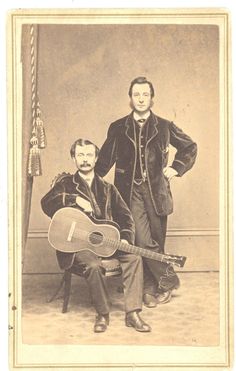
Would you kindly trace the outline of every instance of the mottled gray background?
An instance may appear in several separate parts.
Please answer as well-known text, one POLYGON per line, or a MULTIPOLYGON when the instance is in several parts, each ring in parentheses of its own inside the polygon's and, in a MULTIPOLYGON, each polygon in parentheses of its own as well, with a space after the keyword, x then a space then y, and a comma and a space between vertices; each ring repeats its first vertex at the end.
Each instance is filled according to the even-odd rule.
MULTIPOLYGON (((50 184, 55 175, 64 171, 75 172, 74 164, 70 158, 69 151, 71 144, 79 137, 89 138, 99 146, 103 143, 110 123, 130 112, 128 92, 130 81, 141 74, 154 82, 155 92, 153 111, 162 117, 172 120, 194 139, 199 145, 199 154, 194 168, 183 177, 172 179, 172 191, 174 199, 174 214, 170 216, 168 227, 167 250, 189 256, 186 269, 213 270, 218 268, 219 188, 219 40, 218 27, 209 25, 112 25, 39 25, 39 79, 38 86, 42 115, 45 124, 48 146, 42 153, 43 176, 34 179, 28 246, 26 247, 25 272, 48 271, 57 269, 53 253, 47 244, 46 235, 49 219, 41 210, 40 199, 49 190, 50 184)), ((113 182, 113 170, 106 179, 113 182)))

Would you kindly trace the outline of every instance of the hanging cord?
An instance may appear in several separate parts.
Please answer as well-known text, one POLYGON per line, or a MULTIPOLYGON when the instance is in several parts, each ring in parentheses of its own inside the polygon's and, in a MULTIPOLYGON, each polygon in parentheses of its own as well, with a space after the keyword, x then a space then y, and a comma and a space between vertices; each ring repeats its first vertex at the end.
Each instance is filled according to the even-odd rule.
POLYGON ((40 149, 46 148, 46 139, 45 132, 41 115, 40 105, 38 97, 37 86, 37 71, 38 49, 38 25, 31 25, 30 30, 30 43, 31 65, 31 110, 32 128, 32 132, 30 142, 30 147, 28 163, 28 176, 37 176, 42 175, 41 158, 40 153, 40 149))
MULTIPOLYGON (((40 106, 37 89, 38 73, 38 59, 39 55, 38 51, 39 35, 39 26, 34 24, 29 26, 29 37, 30 39, 28 44, 27 49, 30 48, 30 71, 31 93, 31 120, 32 126, 31 137, 29 143, 30 147, 28 157, 27 172, 28 178, 28 182, 31 183, 31 189, 32 189, 33 176, 38 176, 42 174, 41 162, 40 153, 40 149, 46 148, 46 139, 45 132, 42 119, 41 118, 41 113, 40 106)), ((26 247, 26 241, 23 242, 22 261, 22 272, 24 272, 25 253, 26 247)), ((23 221, 28 225, 29 219, 29 214, 27 220, 23 221)), ((27 196, 27 197, 31 198, 31 190, 27 196)), ((30 205, 31 201, 29 200, 28 208, 30 209, 30 205)))

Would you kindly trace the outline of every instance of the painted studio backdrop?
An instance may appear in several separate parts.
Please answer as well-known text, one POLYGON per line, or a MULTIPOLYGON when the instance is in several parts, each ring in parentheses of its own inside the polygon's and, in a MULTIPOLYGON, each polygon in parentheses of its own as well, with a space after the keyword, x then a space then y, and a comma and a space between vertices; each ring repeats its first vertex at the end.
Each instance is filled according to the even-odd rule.
MULTIPOLYGON (((181 178, 175 178, 170 182, 174 201, 174 212, 169 218, 166 251, 189 257, 184 270, 207 271, 218 270, 219 184, 219 50, 218 27, 209 25, 116 25, 38 25, 37 46, 37 89, 40 102, 41 117, 44 123, 47 141, 47 146, 41 153, 42 175, 34 177, 32 190, 31 209, 27 242, 23 252, 23 273, 59 272, 55 257, 55 252, 47 243, 47 231, 50 219, 41 211, 40 200, 49 189, 53 179, 59 173, 76 171, 69 152, 71 144, 79 137, 90 139, 99 146, 103 143, 110 123, 130 112, 128 90, 131 80, 138 76, 145 76, 154 83, 155 93, 153 111, 160 116, 172 120, 197 142, 199 150, 195 167, 181 178)), ((113 169, 105 179, 113 182, 113 169)), ((29 139, 23 135, 26 148, 29 139)), ((23 42, 23 54, 26 47, 23 42)), ((174 153, 172 149, 170 161, 174 153)))

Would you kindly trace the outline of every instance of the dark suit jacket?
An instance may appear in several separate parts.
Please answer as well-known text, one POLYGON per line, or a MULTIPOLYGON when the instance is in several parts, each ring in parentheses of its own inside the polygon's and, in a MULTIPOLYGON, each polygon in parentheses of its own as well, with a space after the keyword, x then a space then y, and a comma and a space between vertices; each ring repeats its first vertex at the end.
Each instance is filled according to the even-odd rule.
MULTIPOLYGON (((120 228, 120 237, 127 240, 129 243, 134 244, 134 223, 130 211, 115 186, 106 182, 97 175, 95 175, 91 188, 101 211, 101 219, 112 220, 117 223, 120 228)), ((64 177, 54 185, 54 187, 41 199, 41 205, 44 212, 51 218, 58 209, 65 207, 71 207, 80 208, 76 203, 76 197, 80 196, 90 202, 90 193, 89 188, 85 181, 79 176, 78 171, 73 175, 68 175, 64 177)), ((65 253, 57 251, 57 256, 60 268, 67 269, 72 266, 75 254, 71 253, 65 253)))
MULTIPOLYGON (((163 174, 163 168, 167 166, 169 150, 169 144, 173 145, 177 150, 174 160, 171 166, 178 172, 178 176, 181 176, 192 167, 195 161, 197 153, 197 146, 192 139, 173 123, 157 116, 152 112, 147 121, 148 129, 147 140, 145 149, 145 153, 147 176, 151 194, 152 201, 157 214, 163 216, 172 213, 173 209, 173 203, 169 183, 163 174)), ((131 114, 112 123, 109 128, 107 137, 100 151, 97 163, 95 169, 100 176, 106 175, 115 162, 115 184, 129 207, 131 202, 137 150, 136 146, 134 122, 132 112, 131 114)))

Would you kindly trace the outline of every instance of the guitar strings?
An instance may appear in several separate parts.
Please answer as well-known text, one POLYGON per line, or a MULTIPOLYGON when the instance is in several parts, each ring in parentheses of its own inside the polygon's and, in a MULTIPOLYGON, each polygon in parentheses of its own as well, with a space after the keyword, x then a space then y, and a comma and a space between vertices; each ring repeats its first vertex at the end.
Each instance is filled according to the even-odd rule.
MULTIPOLYGON (((85 235, 87 236, 88 235, 93 234, 93 238, 92 236, 93 241, 102 242, 106 242, 115 247, 120 245, 124 248, 126 252, 128 250, 133 251, 137 251, 136 249, 140 250, 140 255, 144 254, 144 256, 149 257, 155 256, 161 258, 160 262, 161 261, 167 260, 178 259, 182 260, 182 257, 180 256, 164 254, 161 254, 155 251, 150 250, 137 246, 129 244, 124 243, 119 240, 116 240, 105 237, 100 231, 92 231, 90 234, 88 231, 84 230, 81 228, 79 228, 78 233, 75 230, 74 235, 77 235, 81 232, 85 235)), ((92 241, 88 239, 89 242, 92 243, 92 241)))

